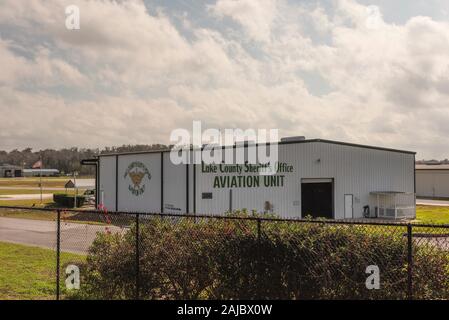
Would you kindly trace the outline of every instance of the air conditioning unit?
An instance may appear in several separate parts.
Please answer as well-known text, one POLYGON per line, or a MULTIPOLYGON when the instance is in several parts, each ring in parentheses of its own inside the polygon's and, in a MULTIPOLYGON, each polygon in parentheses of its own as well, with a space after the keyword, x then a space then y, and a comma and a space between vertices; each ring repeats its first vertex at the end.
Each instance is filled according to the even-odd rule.
POLYGON ((307 140, 305 138, 305 136, 293 136, 291 137, 285 137, 281 138, 281 142, 294 142, 307 140))

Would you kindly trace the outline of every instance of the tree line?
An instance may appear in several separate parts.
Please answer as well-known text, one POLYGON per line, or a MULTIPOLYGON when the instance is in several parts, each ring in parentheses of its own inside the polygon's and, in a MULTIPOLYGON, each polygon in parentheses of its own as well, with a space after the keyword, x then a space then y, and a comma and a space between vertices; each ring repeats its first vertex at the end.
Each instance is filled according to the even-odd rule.
POLYGON ((60 150, 50 149, 35 151, 30 148, 26 148, 22 150, 15 149, 11 151, 0 151, 0 164, 7 164, 20 166, 24 168, 31 168, 41 157, 43 162, 43 168, 52 169, 58 169, 63 174, 70 174, 75 171, 82 175, 94 175, 95 171, 94 166, 83 166, 80 162, 84 159, 89 159, 101 154, 128 152, 150 151, 169 148, 168 146, 160 144, 154 144, 150 145, 126 145, 111 147, 106 147, 102 149, 77 148, 77 147, 58 149, 60 150))
MULTIPOLYGON (((30 168, 42 157, 44 168, 53 169, 58 169, 63 174, 70 174, 76 171, 83 175, 92 175, 96 172, 93 166, 82 166, 80 161, 84 159, 89 159, 100 154, 147 151, 165 149, 171 147, 162 144, 142 145, 127 145, 108 147, 101 149, 97 148, 93 149, 72 147, 73 148, 65 148, 57 150, 53 149, 49 149, 34 151, 30 148, 26 148, 22 150, 15 149, 11 151, 0 151, 0 164, 8 164, 20 166, 24 168, 30 168)), ((449 164, 449 159, 442 160, 418 160, 416 164, 449 164)))
POLYGON ((441 160, 434 160, 436 159, 428 160, 417 160, 416 163, 417 164, 437 165, 442 164, 449 164, 449 159, 445 158, 447 159, 441 160))

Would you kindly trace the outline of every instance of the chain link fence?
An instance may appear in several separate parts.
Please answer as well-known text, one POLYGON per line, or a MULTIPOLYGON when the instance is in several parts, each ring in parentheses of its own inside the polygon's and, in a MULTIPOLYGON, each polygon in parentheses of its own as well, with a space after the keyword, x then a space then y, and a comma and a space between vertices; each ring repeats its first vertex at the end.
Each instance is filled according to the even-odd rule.
MULTIPOLYGON (((106 212, 100 211, 55 210, 47 213, 55 218, 46 222, 47 229, 53 226, 53 231, 47 234, 47 242, 42 240, 42 235, 32 235, 16 242, 54 249, 54 297, 68 299, 449 299, 449 226, 367 221, 292 220, 255 216, 245 214, 220 216, 106 212)), ((27 209, 32 212, 42 212, 42 209, 27 209)), ((2 235, 0 241, 11 241, 2 235)))

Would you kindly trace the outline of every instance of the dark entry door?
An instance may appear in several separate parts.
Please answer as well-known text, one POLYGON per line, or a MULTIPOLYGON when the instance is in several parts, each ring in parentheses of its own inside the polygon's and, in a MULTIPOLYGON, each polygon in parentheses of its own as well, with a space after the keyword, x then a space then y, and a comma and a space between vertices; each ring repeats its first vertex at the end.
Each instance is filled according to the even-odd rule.
POLYGON ((333 182, 314 182, 312 183, 302 183, 301 186, 302 218, 304 218, 309 215, 315 218, 321 217, 328 218, 333 218, 333 182))

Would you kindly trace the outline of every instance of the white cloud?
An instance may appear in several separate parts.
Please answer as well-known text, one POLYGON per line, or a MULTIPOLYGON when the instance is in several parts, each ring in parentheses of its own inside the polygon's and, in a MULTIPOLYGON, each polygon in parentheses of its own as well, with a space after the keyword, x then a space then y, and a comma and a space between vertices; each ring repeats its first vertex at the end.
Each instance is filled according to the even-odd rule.
POLYGON ((277 12, 276 0, 218 0, 217 3, 210 7, 210 9, 217 17, 228 17, 241 24, 250 38, 257 41, 262 41, 266 42, 270 40, 272 24, 277 12))
POLYGON ((52 58, 48 49, 42 48, 37 48, 33 53, 33 57, 29 59, 19 56, 14 53, 12 44, 0 38, 0 60, 2 64, 2 72, 0 72, 0 84, 17 86, 23 84, 33 84, 41 86, 68 85, 73 85, 77 86, 86 85, 88 81, 84 75, 80 73, 76 67, 59 58, 52 58))
POLYGON ((184 15, 183 27, 188 29, 188 36, 176 28, 168 10, 147 9, 142 1, 72 1, 4 0, 0 13, 0 111, 9 118, 0 124, 0 149, 31 146, 36 147, 60 147, 70 145, 104 146, 125 143, 168 143, 169 131, 180 126, 190 128, 192 120, 203 120, 207 125, 222 128, 236 126, 244 128, 281 128, 281 135, 299 135, 336 139, 422 151, 422 157, 448 157, 443 147, 449 143, 447 124, 448 115, 446 103, 449 93, 449 24, 426 17, 413 17, 403 25, 384 22, 381 8, 362 6, 354 0, 336 0, 334 10, 325 10, 323 6, 309 6, 282 1, 242 1, 218 0, 215 4, 204 9, 211 19, 221 18, 213 28, 198 21, 189 24, 189 15, 184 15), (64 4, 79 4, 81 12, 81 28, 78 32, 65 29, 64 4), (302 75, 304 71, 317 74, 330 89, 329 93, 316 96, 308 89, 310 85, 302 75), (225 18, 231 18, 236 24, 229 24, 225 18))

